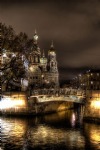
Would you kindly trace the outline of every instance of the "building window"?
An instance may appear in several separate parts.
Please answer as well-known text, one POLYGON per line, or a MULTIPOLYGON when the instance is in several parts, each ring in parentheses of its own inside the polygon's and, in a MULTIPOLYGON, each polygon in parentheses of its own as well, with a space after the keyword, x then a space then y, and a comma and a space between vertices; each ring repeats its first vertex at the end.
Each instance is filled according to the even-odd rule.
POLYGON ((38 57, 35 57, 35 62, 38 62, 38 57))
POLYGON ((91 81, 91 84, 93 84, 93 81, 91 81))

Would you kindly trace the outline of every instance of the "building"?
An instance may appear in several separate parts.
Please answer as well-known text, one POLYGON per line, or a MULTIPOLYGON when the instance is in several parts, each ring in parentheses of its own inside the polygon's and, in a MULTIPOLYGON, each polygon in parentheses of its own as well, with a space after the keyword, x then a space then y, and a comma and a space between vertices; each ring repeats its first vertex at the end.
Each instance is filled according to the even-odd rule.
POLYGON ((87 71, 85 73, 81 74, 80 74, 76 77, 73 79, 72 84, 73 88, 80 88, 90 90, 100 90, 100 70, 91 70, 87 71))
POLYGON ((28 73, 27 77, 28 75, 28 81, 31 88, 41 88, 45 87, 46 88, 51 87, 55 88, 53 87, 58 87, 59 85, 59 76, 56 57, 56 52, 54 48, 53 42, 52 41, 51 46, 49 50, 48 51, 48 55, 46 58, 44 50, 42 52, 40 49, 38 43, 38 36, 35 30, 35 33, 33 37, 33 46, 30 53, 29 52, 28 59, 28 70, 27 75, 28 73))
MULTIPOLYGON (((31 49, 27 56, 24 54, 17 52, 13 52, 0 47, 1 49, 0 61, 1 67, 0 76, 2 81, 0 82, 2 83, 1 88, 4 91, 9 90, 7 91, 16 90, 26 91, 27 89, 42 88, 51 88, 49 87, 55 88, 59 86, 59 76, 56 57, 56 52, 54 48, 53 41, 50 48, 48 51, 48 55, 46 58, 44 50, 42 52, 40 49, 38 43, 38 36, 35 30, 35 33, 33 37, 33 44, 31 49), (20 75, 20 71, 24 68, 25 72, 24 78, 21 74, 19 78, 18 71, 20 75), (16 64, 13 64, 11 65, 13 59, 15 60, 14 63, 16 64), (10 67, 13 65, 13 69, 10 67)), ((2 44, 3 39, 1 38, 0 39, 2 44)), ((1 35, 0 37, 2 37, 1 33, 0 35, 1 35)))

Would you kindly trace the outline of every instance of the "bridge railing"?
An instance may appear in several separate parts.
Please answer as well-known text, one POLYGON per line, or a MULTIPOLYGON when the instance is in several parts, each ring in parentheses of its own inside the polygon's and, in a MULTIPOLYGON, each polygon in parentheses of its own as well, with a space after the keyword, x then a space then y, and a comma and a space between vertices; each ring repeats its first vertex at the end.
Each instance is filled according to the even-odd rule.
POLYGON ((42 89, 34 90, 32 91, 32 95, 52 95, 61 96, 62 95, 67 96, 72 95, 81 96, 85 97, 86 95, 84 90, 77 89, 67 88, 57 88, 53 89, 54 88, 50 89, 42 89))

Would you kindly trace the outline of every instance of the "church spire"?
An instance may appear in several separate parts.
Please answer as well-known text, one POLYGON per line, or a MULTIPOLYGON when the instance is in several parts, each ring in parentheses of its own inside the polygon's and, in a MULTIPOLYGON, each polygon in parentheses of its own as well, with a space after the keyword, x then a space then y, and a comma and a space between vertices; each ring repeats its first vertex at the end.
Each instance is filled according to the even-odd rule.
POLYGON ((53 40, 52 40, 50 48, 50 51, 55 51, 54 47, 54 43, 53 40))
POLYGON ((35 29, 34 35, 37 35, 37 30, 35 29))

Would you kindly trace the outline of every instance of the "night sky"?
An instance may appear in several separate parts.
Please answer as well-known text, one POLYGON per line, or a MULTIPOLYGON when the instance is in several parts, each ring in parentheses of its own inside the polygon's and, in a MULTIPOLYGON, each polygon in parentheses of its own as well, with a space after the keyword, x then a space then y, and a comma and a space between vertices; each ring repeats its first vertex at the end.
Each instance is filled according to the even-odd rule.
POLYGON ((70 79, 79 73, 88 68, 100 68, 100 0, 68 0, 64 1, 64 0, 28 0, 0 0, 0 22, 4 23, 7 25, 11 25, 17 33, 22 32, 20 31, 27 33, 31 39, 34 34, 34 30, 36 29, 39 36, 39 45, 42 51, 43 49, 47 52, 50 46, 52 39, 54 42, 54 44, 57 54, 58 65, 60 73, 60 79, 61 79, 65 80, 70 79))

